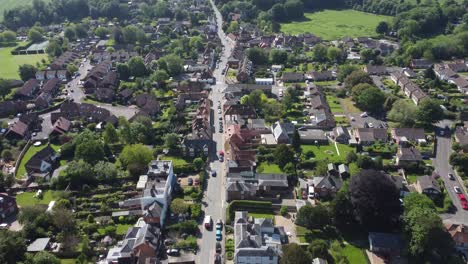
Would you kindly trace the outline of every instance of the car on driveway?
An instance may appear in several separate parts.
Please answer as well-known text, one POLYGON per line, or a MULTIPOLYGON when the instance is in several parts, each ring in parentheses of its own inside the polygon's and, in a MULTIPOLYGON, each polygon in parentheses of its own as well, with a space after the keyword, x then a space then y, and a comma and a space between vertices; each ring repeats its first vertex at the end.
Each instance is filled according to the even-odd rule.
POLYGON ((457 194, 461 194, 462 192, 460 188, 461 187, 455 186, 454 185, 454 189, 457 194))
POLYGON ((188 180, 187 181, 189 186, 192 186, 193 184, 193 179, 192 178, 188 178, 188 180))
POLYGON ((222 234, 221 230, 217 229, 219 230, 216 230, 216 239, 217 241, 221 241, 222 239, 222 234))
POLYGON ((451 172, 450 174, 449 172, 448 177, 450 180, 455 180, 455 178, 453 174, 451 172))
POLYGON ((180 253, 179 249, 173 248, 171 249, 169 249, 166 251, 167 255, 174 256, 178 256, 180 253))

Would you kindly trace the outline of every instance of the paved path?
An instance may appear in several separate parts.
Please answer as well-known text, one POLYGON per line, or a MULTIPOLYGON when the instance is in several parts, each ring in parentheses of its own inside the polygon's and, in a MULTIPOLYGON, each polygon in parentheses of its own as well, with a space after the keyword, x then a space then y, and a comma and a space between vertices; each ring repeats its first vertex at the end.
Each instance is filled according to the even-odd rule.
MULTIPOLYGON (((219 118, 223 115, 218 112, 218 102, 221 102, 223 95, 222 91, 226 88, 225 79, 221 72, 226 66, 227 60, 232 50, 232 43, 229 43, 222 29, 222 16, 212 0, 209 0, 215 12, 218 32, 218 35, 224 48, 220 56, 219 67, 216 68, 213 73, 217 81, 212 87, 212 91, 209 98, 212 102, 212 112, 213 140, 216 144, 216 149, 210 155, 210 167, 212 171, 216 171, 218 177, 211 177, 211 172, 207 182, 207 187, 204 198, 202 202, 202 208, 205 214, 212 216, 214 223, 219 219, 225 220, 226 203, 225 202, 225 177, 224 164, 218 160, 217 154, 220 150, 224 150, 223 141, 224 143, 223 134, 219 132, 219 118)), ((214 263, 214 251, 216 242, 215 233, 215 229, 211 230, 207 230, 201 225, 201 238, 199 242, 201 250, 196 263, 214 263)))

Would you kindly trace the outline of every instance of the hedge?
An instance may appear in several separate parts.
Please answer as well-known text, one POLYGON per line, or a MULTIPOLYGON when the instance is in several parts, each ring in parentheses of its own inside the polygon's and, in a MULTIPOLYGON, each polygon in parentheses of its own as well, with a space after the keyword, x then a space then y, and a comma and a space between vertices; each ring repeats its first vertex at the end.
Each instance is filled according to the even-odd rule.
POLYGON ((272 209, 272 202, 268 201, 263 201, 243 200, 234 200, 228 205, 227 210, 227 217, 226 221, 229 225, 233 219, 234 219, 236 210, 237 211, 245 210, 247 211, 254 212, 259 210, 272 209))

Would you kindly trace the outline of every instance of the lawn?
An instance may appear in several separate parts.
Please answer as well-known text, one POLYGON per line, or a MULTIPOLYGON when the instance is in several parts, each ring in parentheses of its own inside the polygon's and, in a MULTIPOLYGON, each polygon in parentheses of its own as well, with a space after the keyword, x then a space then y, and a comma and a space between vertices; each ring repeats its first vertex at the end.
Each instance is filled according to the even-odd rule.
POLYGON ((274 219, 274 214, 272 213, 262 213, 248 212, 248 217, 261 218, 274 219))
POLYGON ((277 174, 282 173, 282 171, 279 167, 278 165, 270 163, 260 163, 257 168, 257 172, 261 173, 265 173, 268 174, 268 173, 272 174, 279 173, 277 174))
POLYGON ((384 21, 390 21, 392 17, 388 16, 377 15, 353 10, 326 10, 322 11, 304 14, 304 20, 281 24, 281 31, 285 33, 292 34, 312 33, 326 40, 334 40, 348 36, 353 38, 363 36, 376 36, 375 29, 379 22, 384 21))
POLYGON ((339 162, 344 162, 348 153, 353 150, 354 150, 354 148, 347 145, 341 144, 337 144, 340 154, 339 156, 337 152, 334 144, 331 144, 327 145, 318 146, 314 145, 301 145, 302 152, 305 153, 309 151, 313 151, 315 155, 314 159, 317 160, 324 160, 328 159, 328 161, 336 163, 339 162))
POLYGON ((60 263, 63 264, 74 264, 76 263, 76 259, 60 259, 60 263))
POLYGON ((346 113, 360 113, 363 111, 361 111, 355 106, 353 100, 352 102, 351 98, 343 98, 345 99, 341 99, 341 101, 343 104, 344 109, 346 113))
POLYGON ((339 99, 334 96, 328 95, 327 94, 326 98, 329 105, 330 109, 332 112, 333 113, 343 113, 343 110, 339 101, 339 99))
POLYGON ((17 195, 16 197, 17 203, 20 207, 29 206, 33 206, 39 204, 43 204, 48 205, 51 200, 57 199, 57 192, 49 190, 43 193, 43 197, 42 199, 38 199, 33 196, 37 193, 35 192, 25 192, 17 195))
POLYGON ((187 161, 179 157, 169 156, 163 156, 159 159, 164 160, 171 160, 173 164, 173 166, 182 166, 188 164, 187 161))
MULTIPOLYGON (((48 59, 46 54, 22 55, 12 55, 10 52, 16 47, 6 47, 4 48, 0 48, 0 59, 1 63, 0 72, 0 78, 11 79, 19 79, 18 69, 20 65, 26 64, 30 64, 35 66, 38 61, 40 64, 42 59, 48 59)), ((0 11, 4 5, 0 5, 0 11)), ((0 0, 1 2, 6 0, 0 0)), ((20 43, 23 44, 25 43, 20 43)))
MULTIPOLYGON (((33 156, 38 152, 43 149, 48 145, 44 144, 43 145, 37 146, 38 147, 31 145, 30 147, 25 154, 21 160, 16 175, 17 178, 22 178, 26 173, 25 165, 31 158, 33 156)), ((53 145, 50 146, 57 152, 60 147, 61 146, 51 144, 53 145)))
POLYGON ((368 263, 368 262, 367 258, 362 249, 347 243, 346 244, 344 248, 342 248, 342 254, 350 261, 348 262, 352 264, 357 263, 368 263))
MULTIPOLYGON (((130 224, 117 224, 116 226, 115 224, 116 230, 116 234, 119 235, 125 235, 128 230, 128 228, 134 226, 130 224)), ((99 228, 98 231, 99 234, 104 235, 105 233, 105 228, 99 228)))

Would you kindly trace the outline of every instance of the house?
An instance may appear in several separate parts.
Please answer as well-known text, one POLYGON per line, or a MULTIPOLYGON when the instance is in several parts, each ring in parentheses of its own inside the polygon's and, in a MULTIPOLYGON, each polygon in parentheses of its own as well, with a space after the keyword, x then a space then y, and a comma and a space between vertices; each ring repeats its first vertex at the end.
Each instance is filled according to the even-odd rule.
POLYGON ((8 100, 6 101, 1 101, 0 104, 0 117, 7 117, 10 115, 16 115, 19 113, 23 113, 27 111, 27 102, 21 101, 12 101, 8 100))
POLYGON ((24 83, 22 87, 16 90, 15 94, 15 98, 19 99, 20 100, 29 100, 33 99, 36 93, 39 89, 40 85, 39 81, 36 79, 31 79, 24 83))
POLYGON ((342 144, 348 144, 351 137, 347 128, 342 126, 339 126, 333 129, 333 134, 335 141, 336 141, 342 144))
POLYGON ((235 211, 234 228, 234 247, 235 245, 234 260, 235 264, 253 263, 272 264, 277 264, 279 259, 278 247, 283 243, 281 228, 275 227, 270 219, 254 219, 253 223, 248 221, 248 211, 235 211))
POLYGON ((61 135, 66 133, 70 130, 71 126, 71 122, 65 118, 63 117, 59 117, 55 122, 53 125, 53 129, 51 133, 52 134, 56 133, 57 134, 61 135))
POLYGON ((5 193, 0 193, 0 220, 3 220, 11 216, 16 214, 18 211, 17 203, 16 202, 16 198, 5 193))
POLYGON ((298 131, 301 143, 304 144, 324 145, 328 145, 329 143, 328 139, 326 135, 325 131, 318 129, 308 129, 304 130, 300 130, 298 131))
POLYGON ((271 130, 277 144, 288 144, 290 143, 290 139, 288 133, 288 132, 284 126, 284 124, 277 121, 272 125, 272 129, 271 130))
POLYGON ((47 93, 53 96, 57 93, 60 86, 60 80, 56 78, 52 78, 47 81, 41 89, 40 92, 43 93, 47 93))
POLYGON ((142 193, 132 198, 119 202, 119 208, 130 210, 129 214, 139 215, 150 224, 162 227, 165 225, 168 210, 172 197, 173 189, 176 182, 176 178, 173 171, 172 161, 158 160, 152 160, 148 166, 147 174, 140 178, 139 182, 137 184, 139 190, 142 190, 142 193))
POLYGON ((251 171, 245 171, 237 173, 228 173, 227 177, 226 198, 229 201, 234 200, 251 199, 255 199, 259 197, 275 197, 287 193, 290 189, 288 183, 288 178, 286 174, 271 174, 255 173, 251 171))
POLYGON ((393 128, 391 131, 391 135, 393 140, 398 144, 401 145, 405 145, 410 142, 413 143, 423 144, 426 143, 426 137, 424 131, 424 129, 420 128, 393 128))
POLYGON ((447 82, 454 84, 457 88, 458 90, 464 94, 468 94, 468 81, 466 78, 462 77, 458 77, 458 78, 451 79, 447 82))
POLYGON ((415 188, 418 193, 424 194, 428 196, 433 198, 441 194, 441 189, 439 184, 436 179, 435 180, 432 176, 424 175, 426 176, 421 176, 417 177, 417 180, 415 184, 415 188))
POLYGON ((38 238, 35 240, 29 245, 28 246, 26 251, 29 252, 39 252, 44 251, 48 249, 50 244, 50 238, 38 238))
POLYGON ((154 116, 160 112, 160 104, 156 97, 150 94, 140 94, 136 96, 135 96, 133 100, 133 101, 137 106, 141 108, 141 110, 145 112, 151 116, 154 116))
POLYGON ((312 81, 327 81, 336 79, 336 78, 331 71, 314 71, 307 73, 305 76, 306 79, 312 81))
POLYGON ((234 104, 232 105, 228 105, 224 110, 224 119, 227 121, 237 121, 239 117, 239 119, 253 119, 257 118, 257 115, 255 109, 249 105, 238 104, 234 104))
POLYGON ((454 134, 455 140, 455 141, 461 145, 461 146, 468 145, 468 128, 466 127, 461 126, 457 126, 455 130, 455 136, 454 134))
POLYGON ((110 249, 106 258, 107 263, 155 263, 151 261, 157 257, 157 252, 159 251, 162 241, 160 228, 145 223, 139 226, 130 227, 125 235, 124 240, 116 246, 110 249))
POLYGON ((31 135, 28 124, 25 123, 19 120, 15 122, 10 126, 5 134, 5 137, 11 139, 29 139, 31 135))
POLYGON ((417 105, 419 105, 423 99, 426 99, 428 97, 427 94, 420 89, 416 89, 412 94, 411 96, 411 100, 417 105))
POLYGON ((303 82, 305 79, 304 74, 299 72, 283 72, 281 78, 282 81, 285 82, 303 82))
POLYGON ((42 81, 46 79, 46 75, 45 71, 37 71, 35 74, 35 79, 39 81, 42 81))
POLYGON ((192 129, 191 133, 185 136, 182 145, 182 150, 184 155, 192 157, 196 156, 197 154, 207 156, 212 148, 213 143, 212 139, 211 116, 210 112, 211 105, 211 101, 207 98, 200 100, 199 106, 192 120, 192 129))
POLYGON ((362 145, 371 145, 377 142, 377 141, 382 142, 384 143, 388 141, 388 137, 387 130, 383 128, 356 128, 354 133, 357 142, 362 145))
POLYGON ((316 197, 327 197, 335 195, 337 191, 341 189, 343 182, 339 177, 332 175, 329 175, 325 176, 318 176, 314 177, 309 181, 308 182, 308 187, 313 187, 315 194, 316 197))
POLYGON ((444 224, 445 228, 450 235, 454 241, 457 248, 461 250, 467 250, 468 248, 468 228, 465 224, 461 223, 462 224, 450 223, 446 223, 444 224))
POLYGON ((119 101, 124 104, 128 104, 133 95, 133 91, 127 88, 120 91, 120 92, 117 96, 119 101))
POLYGON ((107 103, 111 103, 114 100, 115 96, 115 92, 113 89, 107 88, 97 88, 94 93, 95 96, 97 100, 103 102, 107 103))
POLYGON ((402 241, 399 236, 395 234, 387 233, 369 232, 368 238, 369 242, 370 251, 377 254, 387 256, 395 256, 400 254, 401 246, 402 241))
POLYGON ((396 155, 396 164, 399 166, 405 167, 414 165, 418 165, 422 160, 422 156, 418 149, 417 149, 413 147, 399 147, 399 148, 396 155))
POLYGON ((35 154, 26 162, 25 167, 28 174, 32 174, 37 173, 41 174, 50 172, 52 170, 52 166, 53 166, 58 157, 58 156, 54 149, 49 145, 39 151, 35 154))
POLYGON ((259 134, 268 134, 272 132, 271 129, 271 127, 267 126, 264 119, 248 119, 247 122, 247 127, 249 130, 254 131, 259 134))
POLYGON ((425 59, 412 59, 410 64, 411 68, 416 69, 427 69, 431 67, 432 67, 433 63, 432 61, 425 59))
POLYGON ((370 75, 386 75, 388 74, 388 70, 386 66, 374 65, 366 65, 364 68, 364 72, 368 73, 370 75))

